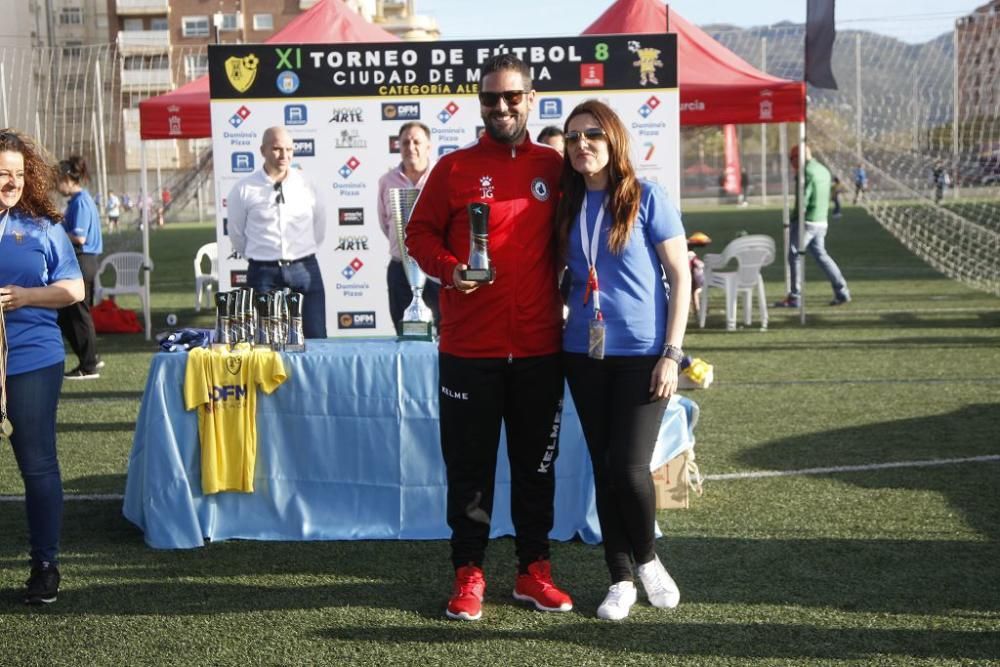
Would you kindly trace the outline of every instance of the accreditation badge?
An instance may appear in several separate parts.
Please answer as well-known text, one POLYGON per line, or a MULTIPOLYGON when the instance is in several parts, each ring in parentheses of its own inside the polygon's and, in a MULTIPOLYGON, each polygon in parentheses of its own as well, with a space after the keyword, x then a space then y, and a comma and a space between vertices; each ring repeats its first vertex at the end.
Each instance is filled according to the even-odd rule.
POLYGON ((605 321, 598 319, 591 319, 589 322, 589 333, 588 356, 591 358, 600 360, 605 358, 605 321))

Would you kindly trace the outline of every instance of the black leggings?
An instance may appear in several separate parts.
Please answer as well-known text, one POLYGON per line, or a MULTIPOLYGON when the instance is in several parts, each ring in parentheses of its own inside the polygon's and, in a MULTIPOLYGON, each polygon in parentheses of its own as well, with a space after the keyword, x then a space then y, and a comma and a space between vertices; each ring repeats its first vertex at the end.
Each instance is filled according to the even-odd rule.
POLYGON ((594 473, 597 509, 601 527, 606 561, 613 582, 634 581, 633 564, 644 564, 654 559, 655 492, 650 470, 650 464, 667 400, 650 401, 649 380, 659 356, 617 356, 595 361, 584 354, 564 353, 564 368, 590 453, 594 473))

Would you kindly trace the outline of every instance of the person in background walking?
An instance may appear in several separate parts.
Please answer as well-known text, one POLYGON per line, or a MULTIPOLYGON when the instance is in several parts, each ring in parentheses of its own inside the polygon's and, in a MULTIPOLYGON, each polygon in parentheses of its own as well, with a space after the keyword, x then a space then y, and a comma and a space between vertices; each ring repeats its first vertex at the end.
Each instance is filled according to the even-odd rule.
MULTIPOLYGON (((797 192, 790 228, 788 263, 790 274, 791 290, 785 299, 776 303, 776 307, 799 308, 801 292, 801 279, 799 258, 802 252, 807 252, 813 256, 829 281, 833 290, 833 300, 829 302, 829 306, 838 306, 851 302, 851 296, 845 279, 837 263, 826 251, 825 240, 828 229, 828 218, 832 178, 828 169, 812 157, 810 149, 807 145, 804 151, 804 189, 803 195, 805 217, 803 227, 804 236, 800 252, 798 219, 799 201, 797 192)), ((789 156, 792 167, 797 173, 800 167, 799 147, 794 145, 789 156)))
POLYGON ((61 330, 78 359, 77 366, 65 374, 66 379, 73 380, 99 379, 100 360, 97 353, 97 339, 90 310, 93 306, 93 286, 97 271, 99 255, 104 251, 98 207, 82 184, 90 177, 86 161, 82 156, 72 156, 59 162, 58 191, 69 198, 63 221, 63 225, 75 250, 84 281, 85 295, 83 300, 59 309, 58 322, 61 330))
POLYGON ((119 219, 121 215, 121 201, 117 196, 113 190, 109 190, 109 194, 106 206, 106 213, 108 217, 109 227, 109 233, 114 233, 117 231, 119 219))
POLYGON ((864 163, 858 163, 857 167, 853 171, 853 177, 855 189, 853 200, 853 204, 857 204, 864 196, 868 188, 868 178, 864 163))

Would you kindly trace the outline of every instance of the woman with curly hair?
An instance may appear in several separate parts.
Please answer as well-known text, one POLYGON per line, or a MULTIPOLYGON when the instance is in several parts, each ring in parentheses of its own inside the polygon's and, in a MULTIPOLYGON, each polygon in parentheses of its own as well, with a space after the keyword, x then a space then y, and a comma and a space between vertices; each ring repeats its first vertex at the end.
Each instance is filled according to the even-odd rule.
POLYGON ((30 573, 23 600, 30 605, 55 602, 61 577, 57 567, 63 503, 62 487, 56 447, 56 413, 63 377, 65 354, 56 310, 80 301, 85 295, 81 272, 68 237, 57 222, 63 218, 48 197, 55 184, 55 170, 28 136, 6 128, 0 131, 0 315, 7 352, 0 361, 0 407, 4 435, 9 437, 25 487, 25 500, 30 547, 30 573))
POLYGON ((673 608, 681 598, 677 586, 655 554, 655 494, 649 466, 667 401, 676 389, 691 291, 685 234, 677 209, 657 184, 638 180, 630 160, 629 133, 611 108, 593 99, 576 106, 565 123, 566 150, 561 180, 562 194, 557 213, 560 248, 570 276, 569 313, 563 337, 564 367, 591 456, 595 483, 596 503, 612 585, 596 613, 601 619, 623 620, 637 599, 633 566, 653 607, 673 608))

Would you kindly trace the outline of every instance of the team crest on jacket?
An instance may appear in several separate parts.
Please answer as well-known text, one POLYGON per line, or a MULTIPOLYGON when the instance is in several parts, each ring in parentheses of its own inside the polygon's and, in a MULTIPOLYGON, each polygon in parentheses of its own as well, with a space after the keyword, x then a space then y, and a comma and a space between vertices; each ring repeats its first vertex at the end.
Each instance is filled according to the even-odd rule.
POLYGON ((479 180, 481 191, 481 198, 494 198, 494 189, 492 176, 486 176, 481 176, 479 180))
POLYGON ((532 195, 538 200, 543 202, 548 200, 550 192, 549 188, 545 181, 541 177, 537 177, 532 181, 531 188, 532 195))

